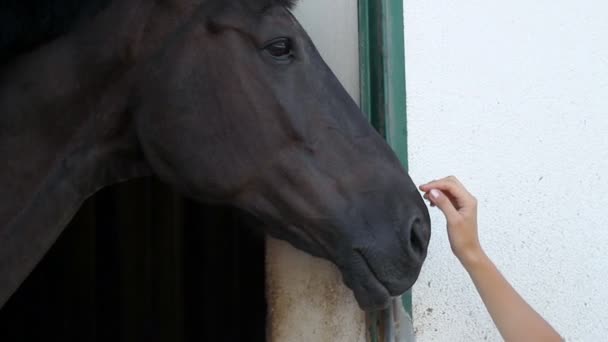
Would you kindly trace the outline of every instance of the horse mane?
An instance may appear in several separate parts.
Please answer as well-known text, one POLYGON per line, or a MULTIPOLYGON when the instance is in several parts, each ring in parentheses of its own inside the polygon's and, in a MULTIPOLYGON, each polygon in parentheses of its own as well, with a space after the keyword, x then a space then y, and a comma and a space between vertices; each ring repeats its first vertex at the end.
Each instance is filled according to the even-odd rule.
MULTIPOLYGON (((113 0, 2 0, 0 4, 0 65, 20 54, 25 53, 70 31, 83 16, 93 16, 113 0)), ((239 0, 263 9, 272 6, 282 6, 291 9, 295 6, 296 0, 239 0)), ((229 0, 209 0, 224 4, 230 4, 229 0)))
MULTIPOLYGON (((285 7, 291 10, 294 8, 298 0, 271 0, 270 2, 274 5, 281 6, 285 7)), ((267 1, 261 0, 255 0, 259 2, 264 2, 268 3, 270 1, 266 0, 267 1)))
POLYGON ((31 50, 68 32, 83 15, 90 16, 95 14, 106 6, 111 0, 4 0, 0 5, 0 63, 31 50))

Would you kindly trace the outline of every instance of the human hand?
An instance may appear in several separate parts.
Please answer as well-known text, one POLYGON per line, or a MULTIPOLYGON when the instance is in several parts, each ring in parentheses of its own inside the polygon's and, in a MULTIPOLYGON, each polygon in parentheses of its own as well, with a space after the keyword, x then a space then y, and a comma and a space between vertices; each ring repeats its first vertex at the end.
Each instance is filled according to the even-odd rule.
POLYGON ((424 198, 430 201, 432 206, 436 206, 442 211, 446 218, 447 222, 448 237, 452 251, 465 267, 479 260, 484 254, 478 239, 477 216, 477 199, 467 191, 457 178, 451 176, 442 179, 433 181, 420 186, 420 190, 425 192, 424 198))
POLYGON ((444 178, 419 186, 425 193, 424 197, 443 212, 447 220, 448 235, 452 251, 458 258, 471 277, 481 297, 504 340, 509 341, 563 341, 559 334, 521 297, 501 274, 484 252, 479 243, 477 228, 477 201, 454 176, 444 178))

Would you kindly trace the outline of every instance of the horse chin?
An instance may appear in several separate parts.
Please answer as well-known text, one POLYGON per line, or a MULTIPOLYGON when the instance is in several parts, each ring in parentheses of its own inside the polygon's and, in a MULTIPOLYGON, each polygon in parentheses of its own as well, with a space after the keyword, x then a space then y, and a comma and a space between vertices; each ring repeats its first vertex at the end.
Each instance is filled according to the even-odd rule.
MULTIPOLYGON (((283 240, 289 241, 291 245, 298 249, 302 250, 313 256, 322 258, 328 260, 336 265, 341 273, 344 284, 351 289, 360 308, 365 311, 375 311, 387 308, 396 292, 404 292, 402 286, 397 289, 386 285, 377 277, 373 267, 369 262, 362 254, 355 251, 351 256, 349 262, 342 258, 332 258, 332 254, 328 253, 328 247, 305 230, 293 225, 287 225, 282 229, 269 232, 273 237, 283 240)), ((411 287, 416 279, 414 278, 407 288, 411 287)))
POLYGON ((344 283, 351 289, 361 309, 365 311, 375 311, 387 308, 391 300, 391 296, 389 291, 383 283, 378 279, 370 266, 364 258, 357 256, 357 260, 352 263, 355 265, 347 270, 342 270, 344 283))

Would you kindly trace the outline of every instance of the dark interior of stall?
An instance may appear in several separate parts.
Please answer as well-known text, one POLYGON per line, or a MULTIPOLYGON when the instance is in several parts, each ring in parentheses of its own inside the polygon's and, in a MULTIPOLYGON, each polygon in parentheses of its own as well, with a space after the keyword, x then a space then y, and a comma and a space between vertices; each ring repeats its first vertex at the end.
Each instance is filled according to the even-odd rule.
POLYGON ((261 233, 247 227, 248 219, 240 212, 229 207, 202 205, 178 195, 169 187, 152 178, 127 182, 104 189, 86 201, 70 224, 34 271, 0 311, 0 341, 213 341, 265 341, 266 302, 264 295, 264 239, 261 233))

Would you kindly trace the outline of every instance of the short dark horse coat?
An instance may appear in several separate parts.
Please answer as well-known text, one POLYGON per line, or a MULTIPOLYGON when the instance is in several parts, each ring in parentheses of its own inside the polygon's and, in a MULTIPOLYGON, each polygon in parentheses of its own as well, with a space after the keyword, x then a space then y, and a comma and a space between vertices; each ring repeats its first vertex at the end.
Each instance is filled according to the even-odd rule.
POLYGON ((5 303, 45 254, 86 198, 107 185, 152 174, 185 195, 201 202, 230 204, 261 220, 267 233, 337 265, 362 308, 371 310, 386 306, 390 298, 410 288, 419 274, 430 236, 429 215, 416 188, 389 147, 367 121, 320 56, 308 36, 289 11, 292 2, 277 0, 99 0, 79 1, 42 0, 36 1, 7 1, 0 5, 0 158, 0 307, 5 303))

